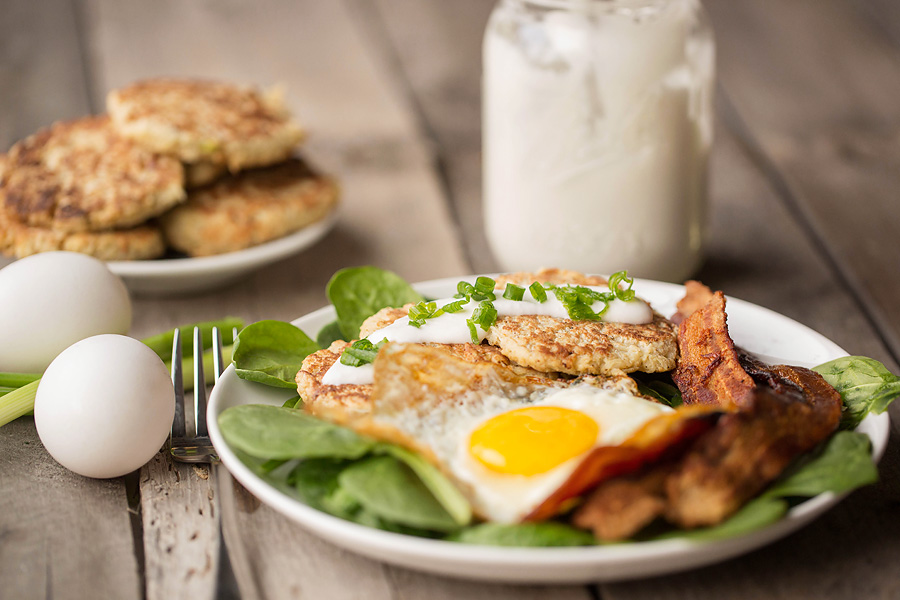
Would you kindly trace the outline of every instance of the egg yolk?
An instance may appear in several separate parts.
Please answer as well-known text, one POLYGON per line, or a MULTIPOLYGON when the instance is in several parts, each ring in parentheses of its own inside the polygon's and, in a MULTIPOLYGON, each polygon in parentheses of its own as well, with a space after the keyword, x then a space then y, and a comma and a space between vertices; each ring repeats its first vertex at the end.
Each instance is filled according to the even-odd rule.
POLYGON ((500 473, 522 475, 534 475, 546 472, 560 464, 589 450, 595 443, 600 428, 592 418, 575 410, 552 406, 533 406, 513 410, 496 416, 487 421, 472 433, 469 442, 469 450, 472 456, 490 470, 500 473))

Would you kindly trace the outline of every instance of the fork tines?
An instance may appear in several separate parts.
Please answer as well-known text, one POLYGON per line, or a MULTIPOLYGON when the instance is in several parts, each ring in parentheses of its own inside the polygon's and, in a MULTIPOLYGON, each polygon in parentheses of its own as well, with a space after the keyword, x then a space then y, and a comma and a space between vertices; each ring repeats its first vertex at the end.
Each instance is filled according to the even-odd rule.
MULTIPOLYGON (((181 331, 176 329, 173 341, 172 374, 176 404, 170 440, 170 450, 173 457, 177 460, 185 462, 216 462, 218 458, 209 438, 206 413, 207 409, 206 385, 203 362, 203 343, 200 329, 195 326, 193 334, 193 388, 193 428, 188 431, 184 396, 181 331)), ((224 368, 222 357, 222 339, 218 328, 213 328, 213 361, 216 382, 224 368)))

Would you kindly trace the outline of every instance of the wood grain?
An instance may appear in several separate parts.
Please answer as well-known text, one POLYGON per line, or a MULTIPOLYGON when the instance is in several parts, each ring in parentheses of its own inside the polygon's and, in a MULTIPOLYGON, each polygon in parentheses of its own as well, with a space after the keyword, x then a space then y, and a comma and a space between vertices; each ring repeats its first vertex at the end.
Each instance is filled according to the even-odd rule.
POLYGON ((21 599, 61 597, 90 600, 101 598, 140 599, 139 568, 135 556, 128 504, 122 479, 96 480, 76 475, 55 462, 44 449, 38 437, 31 417, 23 417, 0 428, 0 583, 0 597, 21 599))
POLYGON ((4 91, 0 95, 0 150, 4 151, 12 143, 57 120, 73 118, 92 112, 85 79, 77 26, 77 14, 70 0, 52 0, 36 3, 25 0, 8 0, 3 3, 3 17, 0 22, 0 87, 4 91))
POLYGON ((900 279, 896 276, 900 260, 900 239, 889 232, 900 229, 895 190, 900 182, 900 105, 896 100, 900 92, 900 68, 896 43, 874 26, 855 3, 826 0, 783 2, 765 0, 757 2, 707 2, 714 25, 724 33, 718 36, 724 86, 747 127, 747 143, 758 150, 759 160, 770 168, 784 190, 784 196, 839 274, 839 284, 852 289, 896 358, 900 353, 900 305, 895 301, 900 293, 900 279))
POLYGON ((493 3, 482 0, 470 0, 451 2, 412 2, 408 0, 376 0, 369 2, 358 2, 359 12, 366 15, 365 25, 373 39, 381 40, 386 53, 393 57, 392 63, 407 83, 403 88, 409 95, 408 103, 414 107, 434 150, 434 162, 447 190, 473 272, 494 272, 498 269, 485 238, 481 203, 481 40, 493 3))
POLYGON ((187 597, 198 600, 215 598, 216 582, 219 554, 219 524, 215 501, 215 481, 211 479, 209 466, 175 463, 166 450, 159 453, 141 469, 140 486, 145 563, 146 595, 147 600, 163 600, 179 597, 187 597))
MULTIPOLYGON (((11 598, 49 598, 61 595, 70 598, 140 598, 140 568, 135 553, 126 487, 122 478, 100 481, 83 478, 62 468, 43 450, 31 417, 23 417, 0 430, 0 596, 11 598)), ((75 6, 67 0, 53 0, 38 3, 14 0, 4 3, 0 32, 0 143, 3 150, 16 141, 57 120, 77 117, 91 111, 81 56, 75 6)))

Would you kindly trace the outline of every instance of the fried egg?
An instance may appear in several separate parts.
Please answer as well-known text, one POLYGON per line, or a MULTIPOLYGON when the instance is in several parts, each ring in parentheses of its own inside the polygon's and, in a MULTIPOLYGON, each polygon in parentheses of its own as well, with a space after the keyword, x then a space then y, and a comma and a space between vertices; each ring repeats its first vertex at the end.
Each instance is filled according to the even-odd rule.
POLYGON ((463 362, 445 350, 417 345, 392 344, 383 349, 376 360, 371 415, 349 425, 365 434, 418 451, 453 481, 470 502, 476 515, 488 521, 507 523, 551 516, 566 506, 566 500, 579 495, 602 478, 632 470, 658 454, 659 440, 674 440, 672 424, 681 421, 671 407, 631 394, 621 386, 609 385, 605 380, 588 377, 571 384, 517 375, 496 364, 463 362))
POLYGON ((494 404, 502 406, 501 412, 487 412, 468 422, 448 423, 445 431, 435 434, 435 438, 448 438, 439 457, 457 482, 472 491, 472 504, 478 514, 489 520, 499 522, 517 522, 522 520, 553 493, 562 486, 593 449, 600 447, 618 446, 649 420, 673 410, 667 406, 622 392, 612 391, 585 384, 549 391, 544 399, 525 403, 492 399, 494 404))

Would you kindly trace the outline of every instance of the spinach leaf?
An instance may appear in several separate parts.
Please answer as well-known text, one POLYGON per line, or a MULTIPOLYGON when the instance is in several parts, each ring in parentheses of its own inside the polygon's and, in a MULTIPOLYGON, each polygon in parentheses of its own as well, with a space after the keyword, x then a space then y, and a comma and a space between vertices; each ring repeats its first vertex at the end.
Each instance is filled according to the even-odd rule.
POLYGON ((337 320, 344 339, 349 341, 359 338, 359 329, 365 319, 385 307, 400 307, 405 304, 422 301, 423 297, 414 290, 409 284, 396 274, 371 266, 344 268, 333 275, 326 288, 326 293, 337 314, 337 320))
POLYGON ((533 547, 574 546, 581 546, 592 545, 596 543, 593 535, 588 532, 574 528, 559 522, 547 521, 512 524, 485 523, 463 529, 447 537, 451 541, 482 545, 533 547))
POLYGON ((288 478, 288 483, 294 487, 298 495, 303 502, 312 507, 342 518, 352 519, 360 505, 351 497, 341 490, 338 480, 340 474, 351 462, 343 459, 325 458, 302 460, 291 472, 288 478))
POLYGON ((322 348, 327 348, 335 341, 344 339, 339 323, 335 320, 321 328, 317 335, 316 342, 322 348))
POLYGON ((303 408, 303 402, 301 396, 297 395, 285 401, 283 405, 284 408, 301 409, 303 408))
POLYGON ((447 532, 457 529, 459 525, 435 498, 419 477, 403 462, 391 456, 381 455, 358 461, 342 471, 338 478, 340 486, 367 510, 381 518, 396 523, 416 528, 447 532))
POLYGON ((896 397, 900 396, 900 377, 893 374, 880 362, 870 358, 859 356, 849 356, 836 359, 815 367, 814 370, 823 376, 840 394, 843 400, 844 408, 841 423, 841 429, 854 429, 870 412, 882 413, 896 397))
POLYGON ((390 455, 402 461, 417 475, 424 485, 459 526, 467 525, 472 520, 472 510, 470 504, 454 485, 435 467, 417 454, 402 447, 390 444, 382 444, 376 449, 390 455))
POLYGON ((672 407, 680 406, 683 402, 682 396, 677 387, 667 382, 656 380, 642 380, 634 377, 637 384, 639 393, 657 400, 662 403, 672 407))
POLYGON ((871 442, 866 434, 854 432, 842 431, 837 433, 817 452, 794 465, 773 485, 763 495, 770 497, 811 497, 824 492, 840 493, 877 482, 878 471, 871 458, 871 442))
POLYGON ((250 325, 241 331, 234 347, 233 356, 236 372, 240 378, 276 387, 296 388, 294 378, 305 357, 320 348, 302 331, 289 323, 272 320, 265 320, 250 325))
POLYGON ((256 458, 284 460, 300 458, 326 457, 337 458, 359 458, 371 450, 376 443, 360 436, 351 430, 316 418, 298 410, 281 407, 256 404, 249 404, 232 407, 225 410, 219 415, 219 426, 228 444, 256 458))

